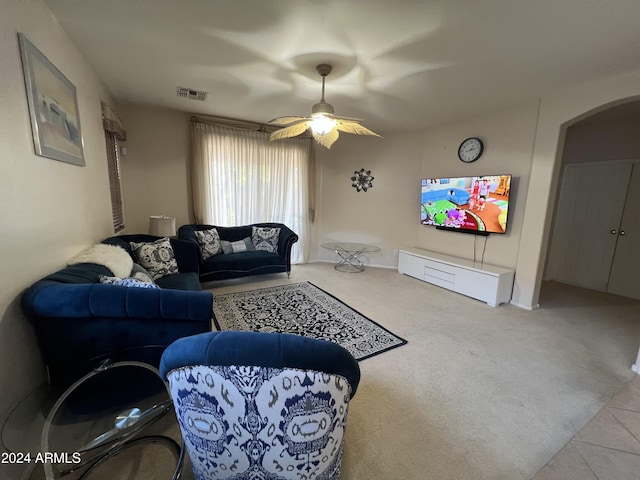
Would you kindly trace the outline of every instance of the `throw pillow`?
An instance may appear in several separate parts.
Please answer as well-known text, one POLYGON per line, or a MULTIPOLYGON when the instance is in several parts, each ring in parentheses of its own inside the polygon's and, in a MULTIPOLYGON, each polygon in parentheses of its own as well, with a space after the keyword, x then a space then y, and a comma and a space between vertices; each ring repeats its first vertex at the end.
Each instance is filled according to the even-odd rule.
POLYGON ((255 250, 254 246, 250 238, 249 237, 238 241, 232 242, 221 240, 221 248, 225 254, 238 253, 255 250))
POLYGON ((273 228, 269 227, 258 227, 252 226, 252 235, 251 239, 256 250, 262 250, 271 253, 278 253, 278 248, 279 234, 281 229, 278 227, 273 228))
POLYGON ((143 267, 135 262, 129 276, 130 277, 145 283, 154 283, 152 275, 143 267))
POLYGON ((202 260, 205 260, 212 256, 222 253, 219 234, 216 228, 212 228, 207 230, 195 231, 195 235, 200 248, 202 260))
POLYGON ((155 280, 165 276, 178 273, 178 267, 172 247, 168 238, 166 237, 149 243, 138 243, 132 242, 130 243, 134 256, 139 264, 149 271, 155 280))
POLYGON ((161 288, 154 283, 146 283, 131 277, 125 278, 111 277, 103 275, 100 275, 99 279, 102 284, 106 284, 122 286, 128 287, 147 288, 156 288, 154 289, 161 288))

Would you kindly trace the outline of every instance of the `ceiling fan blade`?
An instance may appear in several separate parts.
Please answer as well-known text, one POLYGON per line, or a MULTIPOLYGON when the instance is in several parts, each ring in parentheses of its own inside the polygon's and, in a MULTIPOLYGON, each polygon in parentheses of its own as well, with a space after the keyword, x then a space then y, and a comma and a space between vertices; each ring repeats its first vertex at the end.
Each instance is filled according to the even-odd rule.
POLYGON ((298 122, 311 120, 307 117, 293 116, 285 116, 283 117, 278 117, 273 119, 268 122, 269 124, 278 125, 283 125, 283 126, 292 124, 298 122))
POLYGON ((304 120, 290 126, 277 130, 270 134, 270 141, 297 136, 305 132, 309 127, 309 120, 304 120))
POLYGON ((359 123, 355 122, 346 122, 339 120, 336 126, 336 129, 347 133, 362 135, 369 135, 383 138, 378 134, 365 127, 359 123))
POLYGON ((324 135, 319 135, 312 131, 312 135, 317 142, 328 149, 330 149, 333 144, 337 140, 339 136, 339 132, 334 128, 328 133, 324 135))
POLYGON ((335 116, 333 117, 336 121, 340 121, 353 122, 361 123, 365 120, 364 119, 348 117, 339 117, 335 116))

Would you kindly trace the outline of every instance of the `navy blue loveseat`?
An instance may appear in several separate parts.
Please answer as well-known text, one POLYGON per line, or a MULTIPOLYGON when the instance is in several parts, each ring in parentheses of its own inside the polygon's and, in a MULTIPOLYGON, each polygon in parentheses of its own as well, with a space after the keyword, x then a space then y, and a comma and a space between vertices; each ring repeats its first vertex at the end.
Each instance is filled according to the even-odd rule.
POLYGON ((272 253, 261 250, 248 251, 240 253, 219 254, 200 261, 199 272, 201 282, 228 279, 260 274, 283 273, 291 274, 291 249, 298 240, 298 235, 285 225, 280 223, 256 223, 248 225, 229 227, 224 227, 202 224, 189 224, 181 226, 178 231, 178 237, 193 243, 199 248, 195 232, 215 228, 218 232, 220 239, 232 242, 236 242, 252 236, 252 227, 280 228, 276 253, 272 253))
MULTIPOLYGON (((211 331, 213 294, 201 291, 198 275, 198 249, 190 242, 171 238, 171 243, 178 265, 179 273, 160 278, 155 281, 161 288, 155 289, 102 284, 99 277, 114 275, 107 267, 93 263, 82 263, 68 266, 37 281, 26 290, 22 297, 22 305, 27 317, 33 324, 45 364, 48 368, 50 382, 56 386, 65 387, 95 368, 106 359, 114 361, 133 360, 146 362, 157 367, 164 349, 178 338, 211 331)), ((128 242, 150 242, 160 238, 148 235, 123 235, 106 239, 102 243, 122 246, 131 256, 131 249, 128 242)))

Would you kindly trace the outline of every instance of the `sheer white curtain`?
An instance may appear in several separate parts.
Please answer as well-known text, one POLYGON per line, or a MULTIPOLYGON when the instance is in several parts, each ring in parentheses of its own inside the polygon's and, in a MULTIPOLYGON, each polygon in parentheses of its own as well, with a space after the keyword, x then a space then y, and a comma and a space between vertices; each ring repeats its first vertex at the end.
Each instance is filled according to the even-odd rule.
POLYGON ((235 129, 201 122, 192 122, 193 159, 192 170, 192 185, 196 222, 222 226, 232 226, 263 222, 278 222, 286 225, 299 235, 299 240, 292 252, 292 263, 305 263, 308 255, 309 207, 309 175, 311 148, 309 139, 294 138, 271 143, 265 132, 235 129))

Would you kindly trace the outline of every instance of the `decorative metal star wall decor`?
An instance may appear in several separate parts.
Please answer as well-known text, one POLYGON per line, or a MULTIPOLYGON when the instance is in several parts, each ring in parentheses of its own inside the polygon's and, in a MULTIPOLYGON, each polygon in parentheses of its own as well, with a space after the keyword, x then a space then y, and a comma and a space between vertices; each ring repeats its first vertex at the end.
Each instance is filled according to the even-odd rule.
POLYGON ((360 169, 360 171, 355 171, 353 176, 351 178, 352 183, 352 187, 356 188, 357 192, 359 192, 362 190, 366 193, 369 188, 372 188, 372 182, 375 177, 371 176, 371 171, 369 170, 360 169))

